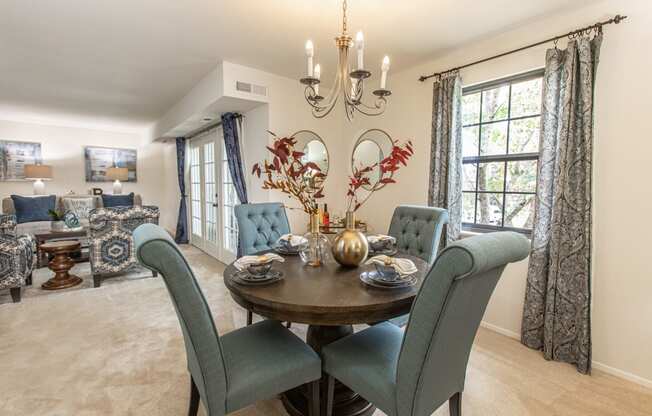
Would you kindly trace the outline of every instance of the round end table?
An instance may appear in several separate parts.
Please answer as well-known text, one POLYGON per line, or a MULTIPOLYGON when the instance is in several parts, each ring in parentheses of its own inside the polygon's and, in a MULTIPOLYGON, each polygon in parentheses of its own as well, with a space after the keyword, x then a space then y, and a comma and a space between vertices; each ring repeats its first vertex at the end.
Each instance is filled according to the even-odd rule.
POLYGON ((41 244, 39 248, 44 252, 53 255, 53 259, 48 262, 48 268, 55 273, 55 276, 41 285, 42 289, 47 290, 54 290, 63 289, 75 286, 82 282, 81 278, 69 273, 70 269, 75 265, 75 261, 69 255, 80 250, 80 241, 57 241, 41 244))

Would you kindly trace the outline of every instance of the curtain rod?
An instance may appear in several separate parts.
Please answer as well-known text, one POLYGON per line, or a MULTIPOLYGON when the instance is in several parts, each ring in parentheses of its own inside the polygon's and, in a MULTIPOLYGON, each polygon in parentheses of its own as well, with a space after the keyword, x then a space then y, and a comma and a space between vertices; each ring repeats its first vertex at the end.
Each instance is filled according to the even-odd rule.
MULTIPOLYGON (((210 123, 209 124, 189 133, 186 137, 187 141, 199 135, 218 127, 222 125, 222 122, 220 118, 218 121, 210 123)), ((235 118, 240 120, 244 118, 244 114, 237 113, 235 117, 235 118)))
POLYGON ((602 26, 610 24, 618 24, 627 18, 627 16, 617 15, 609 20, 598 22, 592 25, 582 28, 535 43, 506 52, 456 67, 444 71, 438 72, 428 75, 423 75, 419 77, 419 81, 423 82, 428 79, 434 77, 441 78, 441 76, 458 70, 496 59, 515 53, 551 42, 556 42, 560 39, 567 37, 572 39, 572 38, 595 31, 597 33, 602 33, 602 26))

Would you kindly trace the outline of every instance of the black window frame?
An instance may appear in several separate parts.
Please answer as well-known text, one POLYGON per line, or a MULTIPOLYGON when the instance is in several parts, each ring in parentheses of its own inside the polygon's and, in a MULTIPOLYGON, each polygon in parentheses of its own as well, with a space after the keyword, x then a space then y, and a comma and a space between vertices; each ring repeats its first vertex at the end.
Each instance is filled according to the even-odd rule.
POLYGON ((507 191, 507 163, 517 161, 537 161, 537 176, 538 170, 539 153, 502 154, 481 156, 480 151, 482 144, 482 127, 501 122, 507 122, 506 147, 506 152, 509 152, 509 145, 511 121, 541 117, 541 113, 511 118, 512 92, 512 85, 539 78, 543 78, 544 68, 523 73, 463 88, 462 97, 480 92, 480 110, 478 122, 463 125, 462 128, 469 127, 478 127, 478 154, 474 156, 467 156, 462 159, 463 165, 471 164, 476 166, 475 191, 468 191, 462 190, 462 194, 474 194, 474 223, 462 222, 463 231, 486 233, 496 231, 515 231, 530 236, 533 229, 504 226, 507 195, 531 195, 536 197, 536 187, 534 192, 525 192, 507 191), (507 118, 498 120, 482 121, 482 114, 484 91, 495 89, 509 85, 508 108, 507 118), (499 194, 503 196, 501 226, 477 223, 478 217, 478 195, 483 193, 490 194, 499 194), (504 162, 503 191, 479 191, 479 178, 480 164, 490 162, 504 162))

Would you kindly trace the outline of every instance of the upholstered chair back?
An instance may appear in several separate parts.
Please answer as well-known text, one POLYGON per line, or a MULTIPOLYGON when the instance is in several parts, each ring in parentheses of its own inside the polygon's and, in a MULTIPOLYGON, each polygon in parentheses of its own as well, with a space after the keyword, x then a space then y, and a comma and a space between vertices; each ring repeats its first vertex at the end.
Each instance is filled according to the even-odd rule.
POLYGON ((189 370, 198 389, 207 414, 220 416, 225 414, 226 392, 227 380, 218 333, 215 327, 211 312, 193 273, 186 260, 168 233, 155 224, 143 224, 133 231, 137 257, 141 264, 150 269, 161 274, 166 286, 178 317, 184 338, 189 370))
POLYGON ((400 353, 397 372, 397 415, 404 416, 430 415, 454 394, 463 391, 467 364, 472 344, 490 297, 506 265, 523 259, 528 255, 529 242, 523 235, 512 232, 499 232, 463 239, 453 243, 440 253, 425 279, 413 304, 400 353))
POLYGON ((285 209, 281 203, 256 203, 254 204, 243 204, 235 206, 235 214, 238 223, 239 237, 239 251, 241 255, 247 255, 261 251, 271 249, 280 237, 284 234, 290 233, 290 228, 285 209))
POLYGON ((448 223, 448 213, 445 209, 433 207, 406 205, 400 205, 395 210, 391 222, 388 234, 396 238, 398 251, 419 257, 429 263, 433 263, 436 257, 444 225, 448 223))

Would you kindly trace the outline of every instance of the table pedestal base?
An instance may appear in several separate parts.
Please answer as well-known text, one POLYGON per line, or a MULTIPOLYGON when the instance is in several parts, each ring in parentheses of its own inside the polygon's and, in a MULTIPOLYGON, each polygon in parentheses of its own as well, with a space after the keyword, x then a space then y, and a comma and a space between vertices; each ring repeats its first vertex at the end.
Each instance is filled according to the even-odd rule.
POLYGON ((55 272, 55 276, 41 285, 42 289, 47 290, 55 290, 67 288, 75 286, 81 283, 82 279, 76 275, 69 274, 69 271, 76 263, 70 258, 66 252, 57 252, 52 260, 48 264, 49 269, 55 272))
MULTIPOLYGON (((370 416, 376 409, 373 405, 356 393, 336 380, 335 385, 333 405, 333 416, 370 416)), ((322 326, 312 325, 308 327, 307 343, 320 355, 322 347, 336 340, 344 337, 353 333, 353 329, 351 325, 332 326, 322 326)), ((291 416, 309 416, 308 407, 307 393, 305 388, 297 388, 283 394, 282 399, 285 408, 291 416)), ((325 403, 326 385, 326 378, 323 377, 320 384, 321 403, 325 403)))

